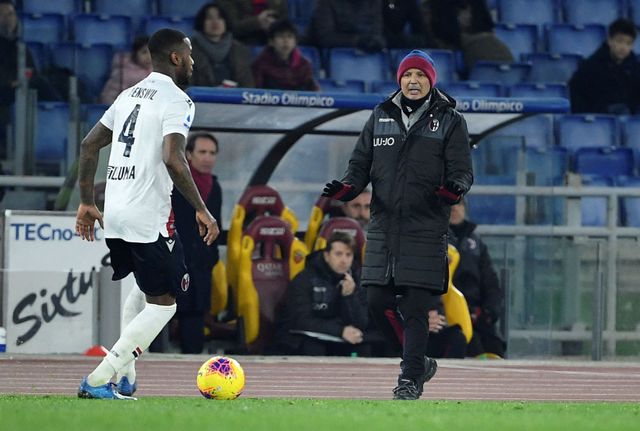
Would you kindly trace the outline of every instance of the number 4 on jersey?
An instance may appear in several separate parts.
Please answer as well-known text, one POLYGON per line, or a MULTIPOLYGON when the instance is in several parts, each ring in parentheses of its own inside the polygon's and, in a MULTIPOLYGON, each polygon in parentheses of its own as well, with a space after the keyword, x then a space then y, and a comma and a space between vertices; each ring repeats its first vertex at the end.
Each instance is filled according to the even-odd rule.
POLYGON ((126 144, 126 146, 123 155, 125 157, 130 157, 131 148, 135 140, 134 135, 135 127, 137 119, 141 105, 137 103, 133 111, 129 115, 124 124, 121 132, 117 140, 126 144), (125 133, 128 127, 128 132, 126 135, 125 133))

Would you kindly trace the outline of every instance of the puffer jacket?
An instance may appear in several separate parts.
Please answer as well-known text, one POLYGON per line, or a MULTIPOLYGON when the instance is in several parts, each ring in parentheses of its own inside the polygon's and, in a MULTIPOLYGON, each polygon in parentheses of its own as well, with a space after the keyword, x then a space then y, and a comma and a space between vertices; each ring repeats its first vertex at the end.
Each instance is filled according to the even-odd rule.
POLYGON ((447 233, 450 211, 449 205, 439 199, 435 191, 447 181, 455 182, 465 194, 473 182, 469 140, 466 123, 462 115, 455 110, 455 100, 435 88, 431 94, 429 107, 407 131, 403 122, 401 108, 397 105, 398 93, 375 107, 360 136, 351 157, 347 171, 342 181, 354 185, 354 197, 371 182, 372 186, 371 219, 362 278, 362 284, 386 285, 392 277, 396 285, 424 288, 440 293, 446 292, 448 271, 447 258, 447 233))

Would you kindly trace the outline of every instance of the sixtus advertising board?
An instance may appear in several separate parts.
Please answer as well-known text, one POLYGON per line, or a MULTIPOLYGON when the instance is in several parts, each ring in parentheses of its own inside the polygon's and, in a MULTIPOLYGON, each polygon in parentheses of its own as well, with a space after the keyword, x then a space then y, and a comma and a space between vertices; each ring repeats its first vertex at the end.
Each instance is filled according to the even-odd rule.
POLYGON ((92 344, 94 325, 93 297, 100 268, 108 264, 109 257, 102 230, 96 229, 96 240, 92 242, 83 241, 75 233, 75 215, 67 213, 46 213, 6 211, 4 219, 3 252, 4 256, 3 293, 2 297, 3 323, 7 331, 7 352, 20 353, 80 353, 92 344))

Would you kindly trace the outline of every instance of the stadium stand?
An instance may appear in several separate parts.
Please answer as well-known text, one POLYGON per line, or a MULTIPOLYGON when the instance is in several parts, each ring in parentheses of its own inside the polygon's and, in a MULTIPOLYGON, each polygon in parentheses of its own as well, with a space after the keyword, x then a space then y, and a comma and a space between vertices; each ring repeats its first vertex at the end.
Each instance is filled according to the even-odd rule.
MULTIPOLYGON (((623 197, 621 200, 621 214, 623 225, 631 227, 640 227, 640 198, 634 197, 623 197)), ((616 185, 623 187, 637 188, 640 187, 640 177, 618 177, 616 180, 616 185)))
POLYGON ((64 16, 59 14, 38 14, 36 15, 23 15, 21 20, 22 24, 22 37, 25 42, 30 42, 53 43, 66 39, 65 22, 64 16))
POLYGON ((358 80, 346 80, 324 79, 319 79, 318 82, 322 91, 326 92, 347 93, 364 93, 366 90, 366 86, 364 81, 358 80))
POLYGON ((563 0, 563 9, 565 20, 568 23, 579 25, 592 24, 597 24, 608 25, 619 17, 624 16, 621 0, 563 0))
MULTIPOLYGON (((581 197, 581 222, 582 226, 607 226, 607 197, 581 197)), ((604 186, 608 187, 613 186, 613 181, 611 177, 590 175, 581 175, 582 186, 604 186)))
POLYGON ((498 17, 500 21, 506 23, 529 24, 534 24, 540 26, 558 22, 558 12, 556 8, 556 0, 500 0, 497 5, 498 13, 498 17))
POLYGON ((581 148, 576 151, 575 156, 575 173, 604 176, 627 176, 632 175, 634 167, 633 164, 633 151, 629 148, 618 147, 618 148, 605 147, 603 148, 581 148))
POLYGON ((551 97, 568 98, 569 92, 567 85, 563 83, 547 83, 537 82, 535 83, 521 83, 513 85, 509 90, 509 96, 514 97, 531 97, 535 98, 546 97, 551 97))
POLYGON ((558 82, 567 83, 577 68, 582 58, 579 54, 561 54, 535 53, 527 55, 526 61, 530 62, 532 66, 528 78, 529 81, 536 82, 558 82))
POLYGON ((193 32, 194 19, 191 17, 169 16, 151 16, 144 21, 142 25, 144 30, 144 34, 151 35, 156 31, 164 27, 174 28, 181 31, 189 37, 193 32))
POLYGON ((532 24, 514 24, 508 23, 506 24, 497 24, 494 28, 495 35, 508 46, 516 60, 524 60, 528 54, 537 52, 538 48, 538 30, 536 26, 532 24))
POLYGON ((489 82, 463 81, 459 81, 446 84, 442 86, 445 91, 446 92, 454 97, 501 97, 503 90, 501 85, 497 83, 489 82))
POLYGON ((368 54, 352 48, 332 48, 329 52, 329 63, 330 73, 329 75, 332 79, 345 81, 351 79, 354 75, 354 70, 367 71, 359 75, 366 77, 366 81, 381 81, 391 78, 389 68, 389 61, 387 57, 384 53, 374 53, 368 54))
POLYGON ((119 47, 128 46, 132 38, 131 18, 127 16, 117 15, 79 14, 73 19, 72 28, 74 37, 76 42, 84 44, 108 44, 119 47))
MULTIPOLYGON (((466 197, 469 211, 469 217, 479 224, 500 224, 511 225, 515 224, 515 196, 485 195, 474 195, 472 193, 466 197)), ((476 176, 473 184, 484 185, 513 185, 513 178, 508 176, 502 176, 495 175, 491 176, 476 176)))
POLYGON ((69 120, 69 108, 68 104, 60 102, 39 102, 36 117, 35 144, 35 158, 37 162, 43 162, 49 164, 56 164, 65 158, 67 139, 67 135, 69 120))
POLYGON ((159 15, 178 17, 195 17, 199 9, 206 4, 212 2, 209 0, 191 0, 186 2, 171 0, 158 0, 158 9, 159 15))
POLYGON ((612 147, 617 146, 619 142, 618 135, 618 125, 616 117, 604 115, 567 115, 558 117, 556 122, 557 130, 557 143, 573 152, 579 148, 590 147, 612 147))
POLYGON ((82 2, 79 0, 49 0, 45 1, 39 0, 22 0, 22 12, 30 14, 56 14, 71 15, 77 12, 82 12, 82 2))
POLYGON ((549 53, 556 54, 577 54, 585 57, 591 55, 602 44, 606 37, 606 26, 598 24, 581 25, 563 24, 554 24, 549 27, 547 32, 548 48, 549 53))
POLYGON ((531 65, 527 63, 501 63, 486 61, 478 61, 474 66, 468 79, 476 81, 498 82, 510 86, 526 80, 531 68, 531 65))

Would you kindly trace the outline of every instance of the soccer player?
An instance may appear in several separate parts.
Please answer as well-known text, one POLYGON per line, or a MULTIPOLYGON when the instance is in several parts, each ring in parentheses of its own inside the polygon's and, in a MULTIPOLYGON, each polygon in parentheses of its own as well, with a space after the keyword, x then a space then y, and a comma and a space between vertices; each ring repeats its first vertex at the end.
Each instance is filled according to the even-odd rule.
POLYGON ((123 329, 119 339, 96 369, 82 380, 78 393, 80 398, 133 399, 120 393, 118 389, 131 395, 136 389, 121 377, 117 388, 110 378, 126 367, 146 349, 174 314, 176 310, 175 298, 179 291, 188 291, 189 279, 184 263, 182 246, 173 228, 171 201, 172 182, 194 208, 197 225, 205 243, 211 244, 219 234, 217 223, 204 204, 193 181, 185 156, 185 142, 194 114, 194 103, 177 85, 186 85, 193 69, 190 40, 181 32, 171 29, 161 29, 152 35, 149 44, 154 72, 131 88, 125 89, 81 143, 79 178, 81 201, 77 212, 76 231, 84 240, 93 241, 96 220, 104 228, 106 241, 111 253, 111 264, 114 270, 113 280, 119 280, 133 272, 140 290, 145 294, 144 308, 123 329), (107 173, 104 218, 95 205, 93 193, 94 180, 100 149, 112 144, 107 173))

